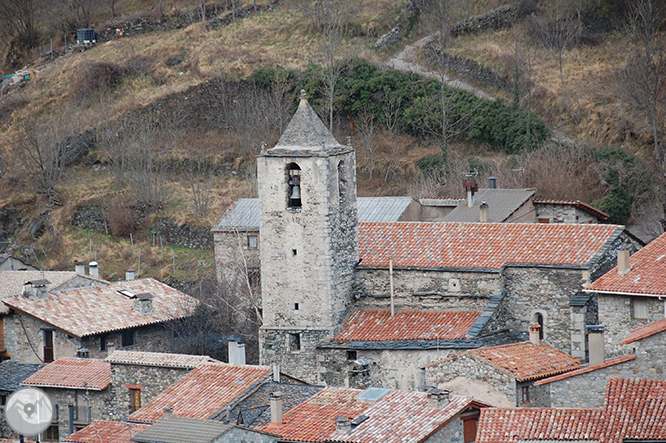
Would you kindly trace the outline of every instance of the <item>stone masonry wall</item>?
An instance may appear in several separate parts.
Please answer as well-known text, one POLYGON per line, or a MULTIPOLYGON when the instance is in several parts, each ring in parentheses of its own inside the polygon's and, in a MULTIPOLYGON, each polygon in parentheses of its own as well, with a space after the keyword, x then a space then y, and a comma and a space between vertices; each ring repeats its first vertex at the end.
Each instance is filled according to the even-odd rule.
POLYGON ((636 297, 620 295, 598 294, 599 308, 599 323, 606 326, 604 333, 604 339, 606 346, 606 357, 611 358, 623 353, 624 348, 620 343, 623 338, 632 330, 658 320, 664 318, 666 307, 666 302, 653 297, 636 297), (634 317, 633 304, 636 299, 646 300, 648 313, 647 319, 638 319, 634 317))
POLYGON ((553 407, 568 407, 591 408, 603 406, 606 386, 608 379, 615 377, 630 378, 666 379, 666 355, 664 351, 666 347, 666 333, 663 332, 623 346, 624 355, 635 351, 636 359, 558 381, 545 385, 549 390, 551 401, 553 407))
POLYGON ((162 352, 169 352, 171 349, 171 341, 174 335, 169 329, 162 325, 150 325, 134 329, 134 345, 122 347, 122 337, 120 332, 115 332, 107 334, 84 337, 82 340, 82 346, 90 350, 90 358, 99 358, 103 359, 116 349, 121 349, 135 351, 162 352), (107 351, 101 351, 100 348, 101 341, 104 336, 104 342, 110 342, 115 344, 114 348, 107 347, 107 351))
POLYGON ((332 331, 323 329, 317 330, 311 328, 293 329, 267 329, 261 328, 259 332, 259 344, 261 355, 261 364, 268 365, 274 362, 279 362, 284 372, 298 378, 314 384, 321 384, 322 375, 318 370, 315 351, 318 344, 332 336, 332 331), (291 342, 293 338, 291 334, 298 334, 300 338, 300 350, 292 350, 291 342))
POLYGON ((456 416, 434 434, 424 441, 428 443, 464 443, 464 435, 463 422, 458 415, 456 416))
POLYGON ((131 397, 131 391, 124 385, 140 385, 144 387, 141 390, 141 399, 142 405, 147 404, 158 395, 189 372, 189 369, 138 365, 119 364, 111 363, 111 385, 109 389, 111 394, 107 403, 107 410, 112 413, 115 420, 125 420, 130 413, 131 397))
POLYGON ((22 363, 43 363, 44 353, 44 330, 53 330, 54 359, 69 357, 75 357, 77 351, 81 346, 81 341, 61 330, 54 330, 53 326, 27 315, 16 312, 14 314, 4 317, 4 325, 5 343, 8 353, 11 353, 12 359, 22 363))
POLYGON ((536 218, 548 218, 551 223, 581 224, 594 223, 599 223, 599 220, 594 216, 586 212, 580 210, 571 205, 539 204, 536 207, 536 218))
POLYGON ((94 420, 109 419, 108 412, 106 405, 110 395, 109 387, 102 391, 98 391, 78 389, 45 389, 57 410, 57 414, 52 423, 58 425, 60 438, 62 439, 70 435, 69 430, 69 405, 74 406, 74 432, 86 426, 94 420), (85 403, 81 402, 83 395, 89 399, 89 416, 85 403))

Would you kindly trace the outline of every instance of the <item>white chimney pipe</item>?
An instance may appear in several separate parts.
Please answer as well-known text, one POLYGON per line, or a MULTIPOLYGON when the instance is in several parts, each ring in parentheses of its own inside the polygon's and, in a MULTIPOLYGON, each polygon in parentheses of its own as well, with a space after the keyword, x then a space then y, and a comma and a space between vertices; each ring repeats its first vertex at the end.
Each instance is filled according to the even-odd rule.
POLYGON ((77 274, 84 275, 86 274, 85 269, 85 263, 82 261, 78 260, 76 261, 75 262, 75 271, 77 274))
POLYGON ((589 351, 589 365, 592 366, 599 364, 604 363, 605 359, 605 352, 604 333, 605 325, 588 325, 586 327, 588 331, 589 351))
POLYGON ((282 423, 283 405, 282 392, 278 391, 270 393, 270 403, 271 419, 271 423, 282 423))
POLYGON ((99 277, 99 275, 98 262, 94 261, 91 261, 89 264, 89 274, 94 277, 99 277))
POLYGON ((479 208, 480 212, 480 222, 483 223, 489 223, 490 221, 489 210, 489 206, 486 201, 483 201, 479 208))
POLYGON ((135 270, 133 269, 128 269, 126 272, 126 281, 130 281, 135 279, 135 270))
POLYGON ((620 275, 624 275, 630 272, 631 267, 630 260, 630 251, 627 249, 620 249, 622 250, 617 250, 618 272, 620 275))

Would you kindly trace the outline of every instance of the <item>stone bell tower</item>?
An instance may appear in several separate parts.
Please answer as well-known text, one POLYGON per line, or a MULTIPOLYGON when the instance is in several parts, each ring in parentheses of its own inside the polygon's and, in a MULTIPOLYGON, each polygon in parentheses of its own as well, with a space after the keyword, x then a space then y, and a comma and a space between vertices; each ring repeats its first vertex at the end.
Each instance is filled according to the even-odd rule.
POLYGON ((259 199, 261 211, 260 240, 263 323, 259 333, 260 357, 262 365, 279 361, 286 372, 309 381, 317 381, 315 348, 322 340, 334 336, 351 301, 353 270, 358 261, 358 238, 355 163, 355 154, 351 146, 340 145, 309 105, 303 90, 298 109, 276 146, 261 153, 257 166, 259 199))

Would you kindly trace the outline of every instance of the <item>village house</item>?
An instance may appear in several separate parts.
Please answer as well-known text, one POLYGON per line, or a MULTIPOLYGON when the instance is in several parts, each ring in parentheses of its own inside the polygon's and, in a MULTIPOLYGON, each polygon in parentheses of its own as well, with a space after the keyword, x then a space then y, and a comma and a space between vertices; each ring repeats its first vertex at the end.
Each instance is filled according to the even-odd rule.
POLYGON ((424 365, 426 384, 460 395, 466 395, 496 406, 542 407, 551 405, 549 390, 538 385, 539 381, 548 377, 578 369, 580 365, 580 360, 539 341, 539 328, 537 324, 530 329, 530 341, 475 349, 424 365))
POLYGON ((144 278, 75 289, 48 291, 49 280, 44 279, 31 281, 24 285, 23 293, 1 300, 14 314, 4 317, 4 334, 6 350, 15 360, 30 363, 47 363, 62 357, 72 357, 81 353, 94 358, 104 358, 111 352, 118 348, 142 351, 157 351, 166 352, 170 350, 173 331, 166 327, 173 321, 189 316, 199 301, 165 284, 150 278, 144 278))
MULTIPOLYGON (((362 207, 356 197, 355 157, 351 145, 338 144, 302 95, 298 110, 275 147, 263 150, 258 159, 259 241, 240 239, 240 245, 256 246, 255 257, 259 256, 261 293, 260 363, 279 362, 288 373, 313 383, 358 387, 375 386, 414 388, 425 384, 420 366, 464 350, 525 340, 528 326, 537 322, 541 327, 541 340, 584 361, 588 356, 588 325, 598 325, 595 296, 581 292, 582 284, 594 281, 614 265, 617 248, 638 249, 643 245, 620 226, 588 224, 540 223, 511 223, 471 222, 413 222, 399 221, 411 203, 379 221, 359 221, 362 207), (394 331, 405 332, 397 338, 394 331)), ((233 207, 223 223, 249 229, 256 222, 251 203, 247 203, 242 223, 233 224, 233 207)), ((504 211, 508 218, 532 195, 530 190, 504 211)), ((231 269, 225 258, 217 263, 226 272, 231 269)))
POLYGON ((584 292, 598 297, 599 324, 605 326, 604 337, 606 354, 612 357, 623 353, 623 346, 621 342, 632 330, 659 320, 666 317, 666 259, 666 234, 662 234, 632 256, 630 249, 618 252, 617 266, 595 281, 585 287, 584 292))
POLYGON ((271 406, 273 411, 271 422, 258 429, 280 435, 280 442, 345 442, 366 443, 469 442, 474 441, 479 411, 488 406, 471 398, 451 395, 446 391, 434 389, 428 393, 384 388, 371 388, 364 390, 344 388, 327 388, 286 413, 281 412, 281 399, 279 393, 275 395, 271 406))
MULTIPOLYGON (((481 410, 475 443, 513 443, 539 441, 626 443, 631 442, 654 442, 666 440, 666 381, 660 380, 614 378, 607 381, 604 406, 597 408, 487 408, 481 410)), ((580 390, 587 388, 581 385, 580 390)))
POLYGON ((53 361, 23 381, 23 385, 43 389, 51 399, 54 409, 53 422, 43 435, 43 441, 60 441, 61 437, 67 436, 89 424, 94 420, 108 417, 108 403, 110 399, 111 372, 110 363, 101 360, 82 358, 67 358, 53 361))
POLYGON ((38 269, 26 263, 10 254, 6 253, 4 254, 0 254, 0 271, 24 271, 29 270, 34 271, 38 269))

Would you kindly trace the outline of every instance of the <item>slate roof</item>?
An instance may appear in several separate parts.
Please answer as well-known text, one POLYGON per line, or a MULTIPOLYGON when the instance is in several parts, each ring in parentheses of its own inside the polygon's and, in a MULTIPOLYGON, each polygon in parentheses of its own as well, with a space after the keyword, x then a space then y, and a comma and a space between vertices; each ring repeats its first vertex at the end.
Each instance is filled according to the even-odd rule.
POLYGON ((398 340, 415 340, 419 339, 426 340, 447 339, 451 340, 467 338, 467 333, 481 313, 474 311, 397 311, 392 318, 389 310, 359 310, 346 321, 343 330, 333 339, 343 341, 375 341, 398 340))
POLYGON ((103 287, 92 287, 54 292, 45 300, 31 300, 20 295, 3 300, 7 305, 16 310, 24 312, 71 334, 80 337, 159 323, 188 316, 198 302, 196 299, 152 278, 145 278, 136 280, 116 282, 103 287), (121 290, 128 290, 135 294, 148 293, 152 294, 152 312, 144 314, 134 311, 134 299, 117 292, 121 290))
POLYGON ((482 409, 476 439, 476 443, 513 443, 524 440, 596 440, 608 443, 621 443, 628 440, 661 441, 666 440, 666 381, 660 380, 615 378, 608 380, 604 408, 584 408, 578 409, 542 408, 482 409))
POLYGON ((237 424, 239 415, 242 415, 242 425, 257 427, 265 425, 270 422, 270 394, 277 391, 282 392, 283 412, 286 412, 309 398, 323 389, 323 387, 304 384, 288 383, 279 383, 269 380, 260 386, 258 390, 254 392, 238 403, 231 411, 231 421, 237 424))
POLYGON ((375 268, 387 268, 391 254, 394 268, 480 270, 500 270, 506 265, 562 267, 587 269, 594 264, 610 245, 623 232, 623 227, 612 225, 523 224, 398 222, 394 223, 359 223, 359 250, 361 261, 360 267, 375 268))
POLYGON ((474 198, 474 206, 468 207, 466 198, 441 220, 445 222, 480 222, 480 212, 479 207, 485 200, 489 207, 490 223, 500 223, 509 221, 512 214, 524 204, 536 193, 536 189, 513 189, 500 188, 496 189, 479 189, 474 198))
MULTIPOLYGON (((358 222, 394 222, 398 221, 410 204, 414 201, 412 197, 357 197, 358 222)), ((244 231, 248 231, 259 230, 260 220, 260 212, 259 199, 255 198, 237 200, 230 206, 225 213, 217 222, 212 230, 213 232, 244 231)))
MULTIPOLYGON (((580 368, 580 360, 555 348, 544 343, 536 346, 529 342, 519 342, 510 344, 481 348, 468 351, 464 353, 475 357, 509 374, 520 382, 546 377, 580 368)), ((454 356, 424 365, 424 367, 431 366, 456 357, 454 356)))
POLYGON ((309 104, 304 91, 301 91, 301 96, 298 108, 285 130, 282 134, 275 147, 269 149, 267 154, 287 155, 291 154, 300 155, 309 155, 313 153, 324 153, 334 151, 338 148, 343 148, 333 136, 309 104))
POLYGON ((192 369, 208 363, 220 363, 222 362, 205 355, 195 355, 136 351, 116 350, 104 360, 114 364, 121 364, 145 366, 151 366, 175 368, 192 369))
MULTIPOLYGON (((109 283, 101 279, 90 276, 77 274, 76 272, 72 271, 0 271, 0 299, 11 297, 22 293, 23 285, 29 281, 43 280, 44 279, 50 282, 47 286, 47 291, 56 291, 65 284, 76 277, 83 278, 104 284, 109 283)), ((0 314, 7 314, 11 310, 4 304, 0 302, 0 314)))
POLYGON ((538 205, 559 205, 572 206, 590 214, 601 220, 607 220, 610 216, 604 212, 593 207, 585 203, 578 200, 573 201, 567 200, 539 199, 533 199, 533 204, 538 205))
POLYGON ((62 441, 70 443, 131 443, 131 439, 136 433, 148 428, 149 424, 123 422, 119 421, 101 420, 96 420, 89 425, 66 438, 62 441))
POLYGON ((234 426, 216 421, 179 417, 163 418, 146 429, 136 433, 132 439, 134 442, 143 443, 211 443, 218 437, 231 430, 234 426))
POLYGON ((14 360, 6 360, 0 363, 0 391, 11 392, 15 391, 20 388, 21 382, 45 366, 41 364, 34 364, 20 363, 14 360))
POLYGON ((635 253, 630 258, 631 268, 629 272, 623 275, 619 274, 616 267, 611 270, 589 285, 583 290, 587 292, 655 296, 666 296, 666 232, 635 253))
POLYGON ((55 388, 85 389, 94 390, 103 390, 111 384, 111 367, 110 363, 100 360, 84 358, 66 358, 64 359, 59 359, 50 363, 23 381, 24 385, 36 387, 55 388))
POLYGON ((635 329, 630 332, 621 342, 622 345, 628 344, 633 342, 638 341, 656 334, 662 332, 666 331, 666 318, 664 318, 659 320, 635 329))
POLYGON ((271 423, 259 429, 281 435, 285 441, 305 441, 309 442, 338 441, 373 443, 416 442, 422 441, 474 403, 471 398, 452 395, 448 404, 440 408, 428 407, 427 393, 392 389, 377 401, 371 402, 357 398, 364 392, 357 389, 327 388, 283 415, 282 424, 271 423), (368 417, 349 432, 335 431, 335 417, 344 417, 351 420, 363 414, 368 417))
POLYGON ((269 368, 263 366, 237 365, 222 363, 210 363, 194 369, 155 398, 149 403, 129 416, 129 420, 153 423, 163 417, 163 411, 165 407, 171 407, 175 416, 203 419, 213 418, 223 408, 251 389, 255 388, 260 383, 266 380, 269 374, 269 368))
POLYGON ((566 379, 601 369, 630 361, 636 358, 635 354, 628 355, 609 359, 599 364, 590 366, 588 365, 572 371, 539 380, 534 383, 535 386, 547 384, 566 379))

